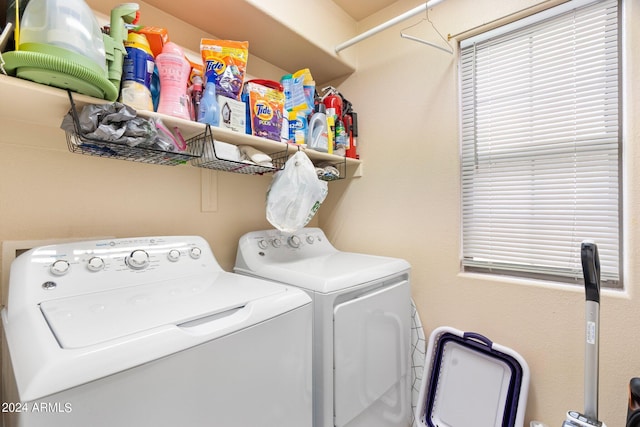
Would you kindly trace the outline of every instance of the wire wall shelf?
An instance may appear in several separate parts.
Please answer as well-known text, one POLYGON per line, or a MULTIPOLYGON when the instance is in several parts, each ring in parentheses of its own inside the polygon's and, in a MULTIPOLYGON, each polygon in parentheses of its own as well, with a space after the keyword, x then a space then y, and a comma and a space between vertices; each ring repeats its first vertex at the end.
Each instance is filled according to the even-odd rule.
POLYGON ((125 144, 110 142, 89 140, 83 137, 79 134, 66 132, 66 138, 69 151, 73 153, 115 159, 132 161, 160 165, 174 166, 187 163, 196 156, 187 152, 171 152, 144 147, 131 147, 125 144))
POLYGON ((198 157, 191 159, 191 165, 198 167, 244 174, 257 175, 276 172, 284 168, 288 155, 288 144, 285 144, 284 150, 267 154, 271 158, 271 162, 264 164, 259 164, 248 161, 239 161, 226 159, 216 152, 216 142, 210 127, 211 126, 207 126, 204 133, 192 138, 187 141, 188 145, 196 152, 202 153, 198 157))
MULTIPOLYGON (((219 146, 220 142, 215 140, 211 126, 207 125, 202 132, 184 141, 185 150, 166 151, 148 142, 132 146, 124 142, 108 141, 83 134, 78 111, 71 92, 67 90, 70 103, 69 115, 73 126, 69 125, 65 130, 68 149, 72 153, 152 164, 172 166, 187 164, 196 167, 243 174, 256 175, 262 175, 266 173, 274 173, 284 169, 286 162, 290 155, 290 147, 296 147, 286 143, 281 144, 283 149, 275 152, 262 153, 267 162, 256 163, 233 155, 234 159, 225 158, 223 152, 228 152, 219 146)), ((345 179, 347 174, 347 162, 344 158, 339 161, 332 160, 323 162, 318 159, 314 160, 318 179, 326 181, 332 181, 345 179)), ((298 147, 291 150, 303 150, 307 153, 308 149, 298 147)))
POLYGON ((169 166, 174 166, 187 163, 192 159, 200 157, 201 153, 195 151, 187 144, 185 151, 169 151, 143 144, 132 146, 124 142, 108 141, 87 136, 81 130, 78 113, 70 91, 68 91, 71 107, 69 112, 73 121, 74 132, 65 131, 68 149, 73 153, 115 159, 169 166))

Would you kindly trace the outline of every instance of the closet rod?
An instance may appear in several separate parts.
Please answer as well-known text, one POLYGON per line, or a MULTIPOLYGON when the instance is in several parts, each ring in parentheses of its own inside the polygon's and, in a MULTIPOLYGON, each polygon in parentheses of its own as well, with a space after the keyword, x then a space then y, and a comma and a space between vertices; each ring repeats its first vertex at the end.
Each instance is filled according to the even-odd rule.
POLYGON ((364 32, 359 35, 336 46, 334 51, 337 53, 355 44, 380 32, 394 25, 419 14, 427 10, 444 1, 445 0, 430 0, 422 4, 375 27, 369 30, 364 32))

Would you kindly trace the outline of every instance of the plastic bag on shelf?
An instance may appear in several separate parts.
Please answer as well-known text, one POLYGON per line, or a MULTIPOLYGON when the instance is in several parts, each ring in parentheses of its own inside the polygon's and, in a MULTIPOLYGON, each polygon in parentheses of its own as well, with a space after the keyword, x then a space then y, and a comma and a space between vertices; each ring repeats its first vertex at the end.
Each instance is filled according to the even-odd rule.
POLYGON ((275 173, 267 193, 266 212, 267 220, 277 229, 284 232, 295 232, 304 227, 313 217, 326 197, 328 190, 327 182, 318 179, 314 165, 305 153, 298 150, 286 163, 284 169, 275 173))
POLYGON ((81 137, 96 141, 112 142, 126 144, 131 147, 142 146, 149 141, 153 141, 157 136, 157 130, 150 122, 145 119, 138 117, 136 111, 130 107, 118 102, 107 104, 86 104, 78 114, 77 130, 71 111, 64 117, 60 128, 70 133, 78 133, 81 137))
POLYGON ((61 128, 71 134, 77 133, 81 141, 114 143, 119 144, 125 144, 129 147, 136 147, 157 149, 169 152, 184 152, 188 149, 186 143, 178 127, 174 126, 172 130, 164 124, 159 117, 147 119, 137 116, 136 110, 129 106, 118 102, 107 104, 86 104, 78 114, 76 111, 77 123, 74 123, 74 117, 71 109, 63 119, 61 128))

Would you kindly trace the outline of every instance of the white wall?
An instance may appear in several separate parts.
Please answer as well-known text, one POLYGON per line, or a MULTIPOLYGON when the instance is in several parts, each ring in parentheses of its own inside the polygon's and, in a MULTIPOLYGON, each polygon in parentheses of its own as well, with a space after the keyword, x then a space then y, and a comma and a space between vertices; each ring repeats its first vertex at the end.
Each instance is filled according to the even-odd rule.
MULTIPOLYGON (((568 409, 583 409, 584 309, 584 290, 578 287, 460 273, 460 186, 457 58, 430 47, 400 38, 401 29, 421 20, 417 17, 373 37, 352 48, 357 50, 357 71, 339 86, 341 90, 353 102, 360 119, 360 148, 364 164, 364 178, 338 183, 340 190, 330 192, 330 200, 320 213, 320 225, 327 230, 330 238, 340 249, 375 253, 407 258, 413 266, 413 295, 427 333, 442 324, 481 333, 497 342, 515 349, 528 361, 531 371, 527 421, 540 420, 551 426, 560 426, 568 409)), ((624 256, 625 270, 625 291, 604 291, 601 306, 600 357, 600 418, 610 426, 625 425, 628 381, 633 376, 640 376, 640 331, 635 325, 640 307, 638 299, 640 264, 637 256, 640 245, 636 215, 639 197, 640 160, 638 156, 639 128, 633 121, 640 111, 640 88, 636 78, 640 56, 627 45, 624 98, 626 123, 625 132, 624 256)), ((497 1, 448 0, 431 11, 429 16, 443 34, 455 34, 539 3, 535 1, 497 1)), ((363 31, 419 4, 415 1, 400 1, 391 7, 361 23, 363 31)), ((627 23, 637 23, 640 16, 640 1, 627 1, 627 23)), ((426 22, 409 30, 410 34, 437 41, 426 22)), ((628 40, 638 40, 638 29, 632 25, 627 25, 628 40)))

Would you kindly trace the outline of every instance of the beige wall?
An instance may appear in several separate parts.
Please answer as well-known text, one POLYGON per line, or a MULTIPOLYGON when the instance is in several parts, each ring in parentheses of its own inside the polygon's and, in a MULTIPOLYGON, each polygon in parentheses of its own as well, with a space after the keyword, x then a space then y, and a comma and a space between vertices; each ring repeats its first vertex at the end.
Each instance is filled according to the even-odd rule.
MULTIPOLYGON (((427 332, 442 324, 480 333, 521 353, 529 364, 532 374, 526 420, 539 419, 550 426, 561 425, 566 409, 582 409, 582 382, 584 297, 582 289, 531 282, 489 278, 460 274, 459 262, 460 225, 456 57, 399 37, 401 24, 353 47, 345 54, 357 56, 357 72, 339 84, 342 92, 353 102, 360 119, 360 144, 364 177, 329 184, 329 197, 314 221, 323 227, 337 248, 407 258, 413 265, 413 294, 427 332)), ((201 211, 202 170, 188 166, 166 167, 95 158, 68 153, 63 131, 39 125, 37 116, 32 122, 17 122, 0 117, 0 241, 117 235, 199 234, 207 238, 224 269, 232 269, 239 236, 248 231, 270 227, 264 216, 264 198, 271 176, 259 177, 216 172, 215 212, 201 211)), ((610 426, 623 426, 628 380, 639 373, 640 333, 634 323, 640 304, 635 297, 640 266, 636 260, 640 243, 634 215, 640 196, 632 184, 640 178, 640 158, 633 146, 640 138, 640 128, 628 123, 626 130, 625 245, 625 292, 605 292, 602 300, 600 417, 610 426)), ((429 14, 442 33, 456 33, 537 3, 533 0, 505 1, 448 0, 429 14)), ((400 0, 387 10, 361 23, 363 30, 414 7, 419 1, 400 0)), ((640 110, 640 84, 629 79, 625 88, 626 118, 637 117, 640 110)), ((257 60, 249 60, 250 74, 266 78, 278 78, 281 71, 257 60)), ((200 35, 187 30, 177 38, 195 51, 200 35)), ((639 22, 640 6, 638 0, 629 0, 629 21, 639 22)), ((640 57, 629 50, 628 75, 637 74, 640 57)), ((428 36, 425 27, 413 27, 411 34, 428 36)))
MULTIPOLYGON (((340 88, 354 104, 360 119, 360 147, 364 164, 364 178, 339 183, 330 193, 330 200, 320 213, 320 224, 340 249, 404 257, 412 263, 413 295, 427 333, 439 326, 447 325, 484 334, 497 342, 515 349, 527 360, 532 373, 526 420, 541 420, 550 426, 560 426, 567 409, 583 409, 584 309, 584 292, 581 288, 530 281, 502 279, 460 273, 460 202, 457 70, 457 58, 432 48, 398 37, 401 29, 422 19, 417 17, 373 37, 352 48, 357 50, 357 72, 343 82, 340 88)), ((640 264, 637 257, 639 245, 637 215, 640 168, 638 156, 639 128, 632 122, 639 114, 640 90, 637 79, 627 78, 624 93, 627 123, 625 129, 625 292, 604 292, 601 304, 600 418, 610 426, 623 426, 625 422, 628 380, 633 376, 640 376, 640 331, 636 326, 640 304, 638 297, 640 264)), ((429 16, 443 34, 455 34, 536 4, 537 1, 496 1, 449 0, 435 7, 429 16)), ((392 8, 362 23, 365 30, 415 6, 417 1, 401 1, 392 8)), ((627 46, 625 76, 637 76, 640 56, 627 46)), ((436 41, 437 37, 426 22, 409 30, 410 34, 436 41)), ((640 1, 627 1, 627 22, 639 23, 640 1)), ((638 41, 638 30, 629 24, 630 40, 638 41)))

